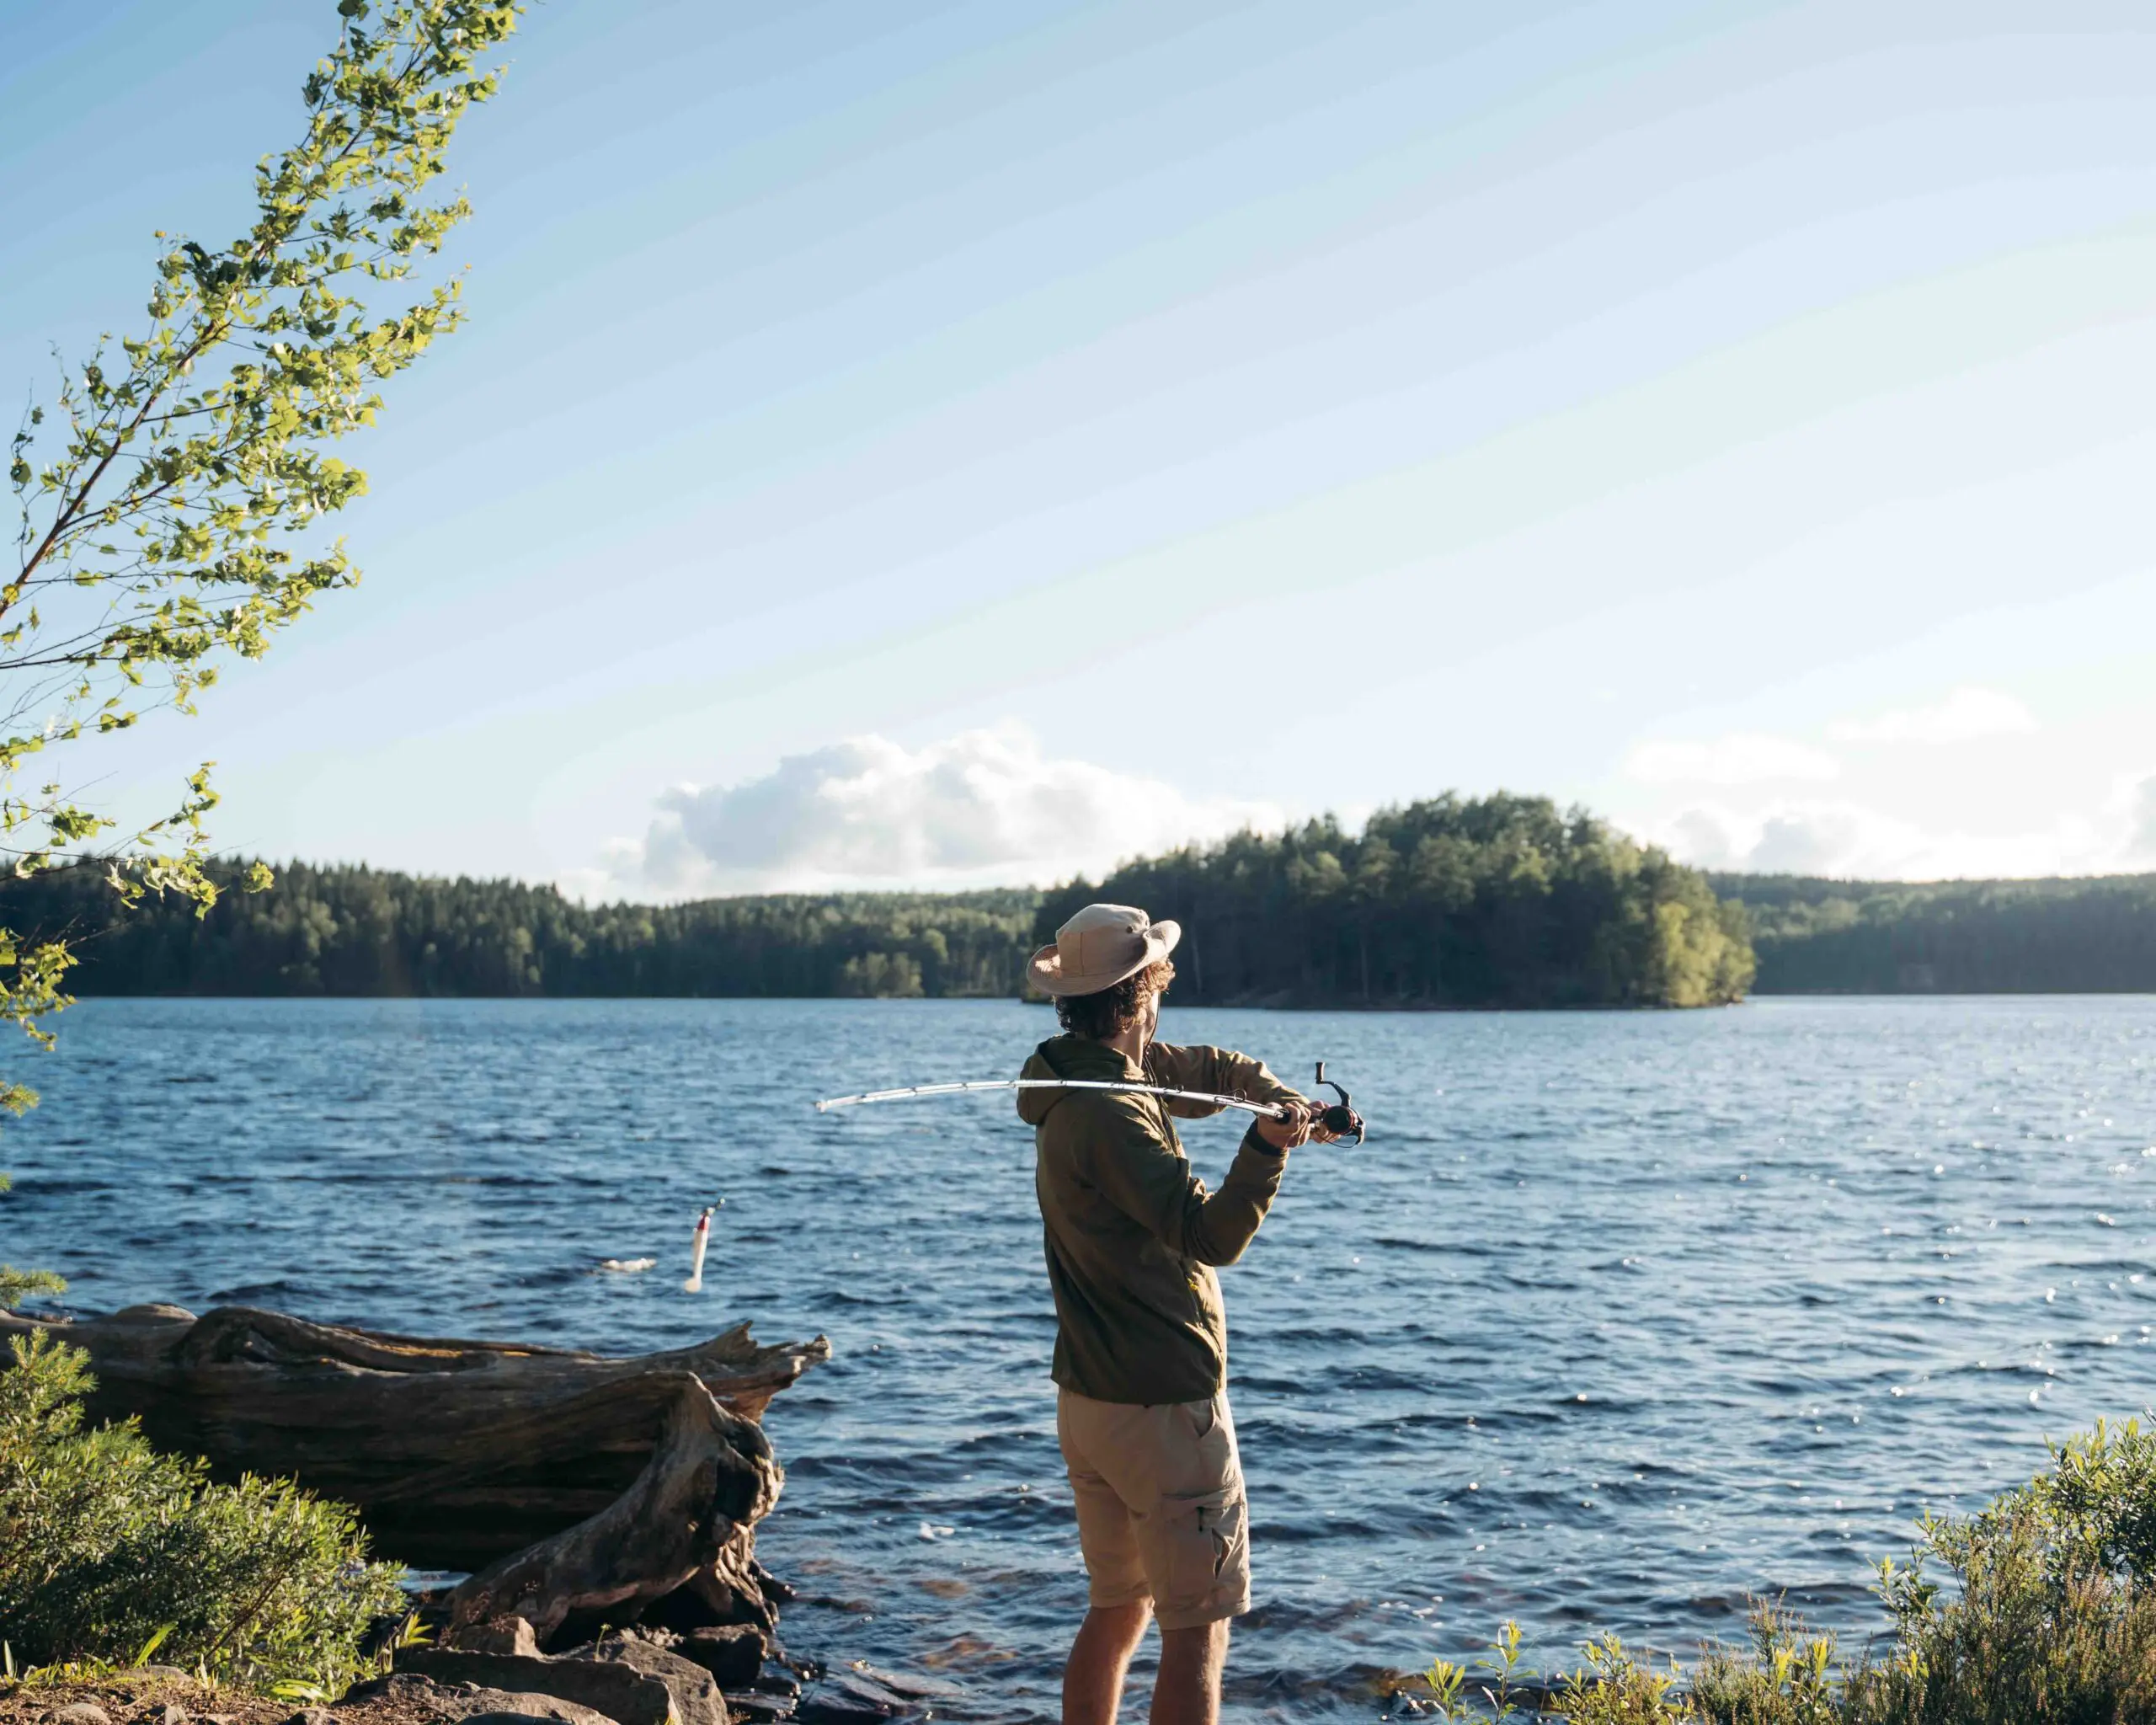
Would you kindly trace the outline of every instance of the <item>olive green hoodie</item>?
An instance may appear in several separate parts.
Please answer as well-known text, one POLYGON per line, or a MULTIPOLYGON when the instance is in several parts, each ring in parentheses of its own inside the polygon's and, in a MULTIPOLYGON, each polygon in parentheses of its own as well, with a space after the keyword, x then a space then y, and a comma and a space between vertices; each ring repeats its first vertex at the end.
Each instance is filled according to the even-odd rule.
MULTIPOLYGON (((1051 1375, 1059 1385, 1097 1401, 1146 1405, 1205 1400, 1225 1385, 1226 1338, 1224 1306, 1214 1265, 1235 1263, 1259 1229, 1281 1180, 1287 1156, 1267 1145, 1252 1125, 1217 1194, 1193 1175, 1170 1115, 1198 1118, 1221 1112, 1218 1107, 1134 1093, 1042 1090, 1018 1092, 1018 1113, 1037 1130, 1037 1191, 1044 1225, 1047 1266, 1059 1322, 1051 1375)), ((1268 1101, 1300 1098, 1255 1059, 1216 1048, 1149 1044, 1142 1072, 1115 1048, 1065 1034, 1043 1043, 1024 1066, 1022 1076, 1132 1081, 1268 1101)))

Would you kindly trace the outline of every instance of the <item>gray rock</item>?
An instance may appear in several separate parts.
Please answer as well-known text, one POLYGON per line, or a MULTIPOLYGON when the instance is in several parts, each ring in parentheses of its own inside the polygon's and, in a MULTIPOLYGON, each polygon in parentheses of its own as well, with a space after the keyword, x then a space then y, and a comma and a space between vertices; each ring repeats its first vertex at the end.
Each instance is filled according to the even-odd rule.
POLYGON ((726 1696, 731 1721, 736 1725, 771 1725, 771 1722, 790 1720, 795 1717, 792 1701, 761 1694, 726 1696))
POLYGON ((426 1678, 405 1672, 370 1679, 353 1685, 334 1705, 334 1710, 340 1710, 379 1701, 420 1712, 436 1712, 435 1696, 449 1691, 426 1678))
POLYGON ((695 1630, 680 1637, 672 1651, 706 1669, 723 1690, 746 1688, 755 1683, 768 1651, 762 1632, 752 1624, 695 1630))
POLYGON ((104 1709, 91 1702, 77 1701, 60 1706, 45 1716, 49 1725, 112 1725, 111 1719, 104 1709))
POLYGON ((857 1667, 854 1669, 832 1672, 799 1703, 796 1717, 806 1725, 845 1725, 845 1722, 889 1719, 918 1716, 928 1711, 926 1703, 963 1694, 957 1686, 933 1678, 910 1679, 857 1667))
MULTIPOLYGON (((502 1655, 422 1647, 400 1648, 395 1655, 398 1671, 429 1677, 440 1685, 469 1684, 526 1697, 534 1695, 573 1703, 600 1714, 619 1725, 670 1725, 677 1715, 674 1697, 666 1683, 620 1663, 502 1655)), ((721 1701, 713 1717, 707 1716, 693 1725, 726 1725, 721 1701)))
POLYGON ((851 1700, 877 1709, 885 1717, 917 1711, 908 1697, 903 1696, 884 1683, 857 1670, 831 1672, 825 1680, 831 1689, 846 1696, 851 1700))
POLYGON ((284 1722, 284 1725, 334 1725, 334 1716, 327 1707, 312 1706, 300 1711, 284 1722))
MULTIPOLYGON (((680 1638, 678 1634, 669 1629, 643 1625, 635 1625, 606 1632, 608 1642, 639 1642, 663 1649, 673 1649, 680 1638)), ((553 1658, 590 1660, 599 1658, 599 1642, 583 1642, 553 1653, 553 1658)))
POLYGON ((906 1700, 926 1701, 961 1699, 967 1692, 961 1685, 947 1680, 919 1674, 892 1673, 862 1662, 853 1668, 858 1677, 878 1686, 894 1696, 906 1700))
POLYGON ((475 1711, 461 1715, 466 1724, 484 1713, 488 1716, 512 1714, 554 1722, 560 1725, 616 1725, 611 1717, 593 1708, 545 1694, 535 1692, 513 1692, 476 1687, 468 1691, 469 1702, 475 1711))
POLYGON ((532 1626, 524 1618, 512 1615, 491 1620, 483 1623, 466 1626, 456 1632, 453 1645, 461 1650, 524 1657, 537 1657, 540 1652, 532 1626))
POLYGON ((510 1711, 495 1710, 465 1715, 462 1725, 553 1725, 553 1722, 546 1715, 510 1711))
POLYGON ((801 1725, 868 1725, 868 1722, 880 1722, 894 1717, 889 1710, 836 1691, 814 1693, 804 1698, 798 1706, 792 1717, 801 1725))
POLYGON ((626 1666, 664 1683, 670 1694, 682 1725, 728 1725, 726 1702, 709 1670, 675 1652, 649 1632, 611 1634, 596 1644, 592 1657, 595 1662, 626 1666))
POLYGON ((168 1703, 157 1713, 157 1725, 189 1725, 189 1716, 184 1707, 177 1703, 168 1703))
POLYGON ((856 1722, 882 1721, 921 1712, 923 1709, 912 1700, 873 1678, 855 1671, 830 1672, 823 1684, 800 1700, 795 1717, 803 1725, 856 1725, 856 1722))
POLYGON ((608 1714, 552 1696, 533 1692, 515 1692, 463 1683, 447 1685, 406 1671, 356 1685, 336 1705, 340 1707, 380 1700, 402 1710, 419 1712, 440 1720, 465 1721, 486 1712, 515 1714, 554 1722, 554 1725, 616 1725, 608 1714))

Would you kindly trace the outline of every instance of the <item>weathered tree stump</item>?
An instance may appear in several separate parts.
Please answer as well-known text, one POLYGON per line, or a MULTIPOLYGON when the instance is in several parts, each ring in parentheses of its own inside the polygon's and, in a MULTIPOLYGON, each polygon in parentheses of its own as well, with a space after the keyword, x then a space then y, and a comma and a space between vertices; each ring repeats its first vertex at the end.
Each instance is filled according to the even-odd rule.
POLYGON ((93 1416, 136 1415, 160 1448, 206 1456, 216 1476, 282 1475, 358 1508, 380 1553, 418 1567, 478 1571, 452 1605, 461 1619, 515 1610, 546 1631, 580 1612, 654 1600, 680 1587, 721 1616, 769 1625, 771 1614, 753 1561, 753 1525, 774 1503, 784 1476, 758 1423, 771 1397, 830 1353, 826 1340, 765 1348, 751 1341, 746 1323, 692 1348, 622 1359, 514 1343, 405 1337, 323 1325, 252 1307, 217 1308, 199 1318, 174 1306, 142 1306, 100 1319, 48 1323, 0 1313, 0 1339, 42 1328, 88 1351, 98 1381, 93 1416), (482 1586, 501 1601, 491 1612, 470 1610, 471 1588, 482 1586))
POLYGON ((473 1574, 451 1594, 451 1631, 504 1616, 522 1617, 543 1642, 574 1613, 610 1614, 615 1621, 633 1621, 646 1605, 686 1584, 774 1506, 782 1476, 760 1429, 727 1413, 693 1375, 675 1374, 676 1395, 659 1439, 634 1484, 600 1513, 473 1574))

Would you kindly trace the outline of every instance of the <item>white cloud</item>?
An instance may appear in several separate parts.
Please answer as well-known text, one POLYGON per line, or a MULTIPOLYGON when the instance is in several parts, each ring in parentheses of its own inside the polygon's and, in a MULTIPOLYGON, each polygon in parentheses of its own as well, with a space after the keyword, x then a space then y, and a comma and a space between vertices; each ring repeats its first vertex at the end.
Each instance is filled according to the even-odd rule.
POLYGON ((1870 720, 1843 720, 1828 726, 1828 735, 1838 741, 1942 745, 2037 730, 2037 721, 2026 705, 2013 696, 1995 690, 1966 686, 1954 689, 1942 700, 1929 706, 1887 711, 1870 720))
POLYGON ((1123 858, 1284 820, 1284 811, 1267 804, 1191 798, 1166 782, 1071 759, 1049 759, 1029 732, 1014 726, 963 733, 915 750, 876 735, 852 738, 782 760, 768 775, 728 787, 683 787, 664 793, 644 839, 612 844, 605 867, 563 877, 563 888, 579 895, 683 896, 731 892, 1043 883, 1080 872, 1098 873, 1123 858))
POLYGON ((1733 733, 1710 741, 1657 740, 1636 745, 1627 757, 1623 770, 1630 778, 1646 783, 1748 784, 1780 780, 1823 781, 1836 778, 1841 768, 1831 755, 1791 740, 1763 733, 1733 733))
POLYGON ((2156 775, 2151 775, 2126 787, 2123 798, 2127 809, 2128 832, 2125 858, 2128 864, 2156 868, 2156 775))
POLYGON ((1741 839, 1732 824, 1708 809, 1693 809, 1684 811, 1649 836, 1678 859, 1707 869, 1731 869, 1741 868, 1748 841, 1741 839))
POLYGON ((2016 832, 1940 831, 1850 802, 1785 802, 1762 810, 1737 810, 1712 805, 1691 808, 1651 829, 1649 835, 1681 860, 1715 868, 1876 879, 1997 879, 2105 873, 2130 866, 2126 834, 2108 812, 2095 820, 2070 816, 2046 829, 2016 832))

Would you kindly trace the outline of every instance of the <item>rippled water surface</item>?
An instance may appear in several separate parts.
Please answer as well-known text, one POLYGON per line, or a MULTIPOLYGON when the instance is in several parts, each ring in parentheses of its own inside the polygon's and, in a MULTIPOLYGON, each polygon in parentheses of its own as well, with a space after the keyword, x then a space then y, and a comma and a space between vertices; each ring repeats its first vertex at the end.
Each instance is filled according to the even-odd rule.
MULTIPOLYGON (((1272 1219, 1227 1287, 1235 1400, 1251 1485, 1259 1609, 1237 1631, 1229 1712, 1237 1719, 1374 1718, 1374 1675, 1469 1648, 1509 1616, 1549 1664, 1597 1628, 1674 1649, 1737 1626, 1748 1589, 1786 1589, 1814 1618, 1860 1637, 1877 1623, 1866 1583, 1923 1509, 1965 1508, 2042 1464, 2044 1439, 2150 1401, 2156 1178, 2156 1000, 2118 998, 1790 1001, 1682 1015, 1343 1015, 1168 1012, 1166 1034, 1255 1052, 1293 1080, 1326 1057, 1374 1121, 1366 1149, 1297 1152, 1272 1219)), ((835 1357, 775 1403, 767 1422, 790 1477, 762 1549, 803 1589, 787 1638, 828 1658, 942 1673, 970 1691, 960 1717, 1051 1718, 1060 1657, 1084 1597, 1045 1369, 1052 1334, 1026 1131, 1002 1096, 815 1115, 814 1096, 884 1084, 1011 1073, 1050 1020, 1017 1003, 104 1001, 67 1013, 59 1055, 24 1059, 45 1103, 0 1140, 19 1190, 0 1204, 0 1257, 63 1270, 84 1311, 152 1299, 266 1304, 323 1318, 630 1350, 678 1345, 746 1316, 766 1340, 827 1332, 835 1357), (704 1295, 679 1292, 695 1210, 723 1197, 704 1295), (600 1258, 659 1256, 648 1276, 595 1274, 600 1258)), ((1237 1129, 1217 1120, 1185 1130, 1199 1170, 1218 1178, 1237 1129)))

